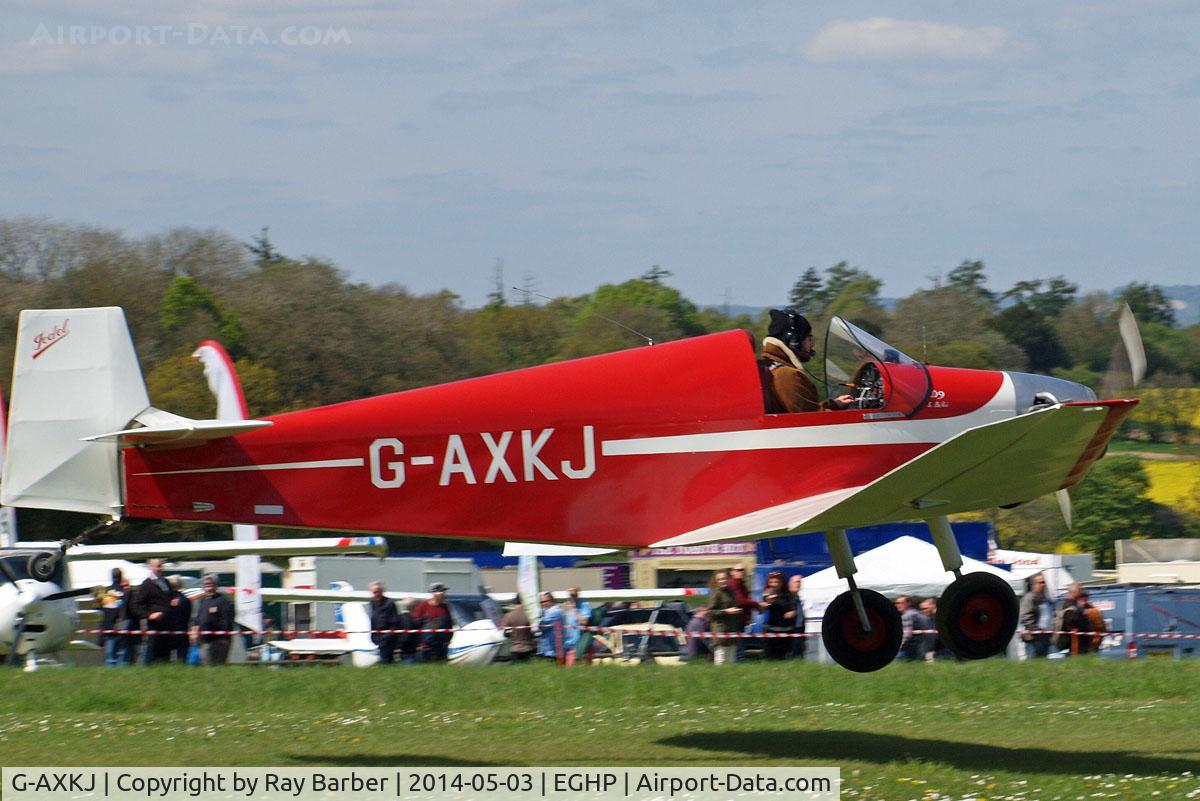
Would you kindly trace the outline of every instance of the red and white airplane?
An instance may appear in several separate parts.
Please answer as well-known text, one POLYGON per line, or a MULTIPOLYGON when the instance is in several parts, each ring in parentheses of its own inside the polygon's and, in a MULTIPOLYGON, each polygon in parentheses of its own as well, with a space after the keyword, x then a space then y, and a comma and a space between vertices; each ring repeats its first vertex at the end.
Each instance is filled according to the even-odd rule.
POLYGON ((946 570, 958 575, 938 606, 943 641, 961 656, 979 659, 1002 651, 1018 623, 1015 598, 1009 586, 984 574, 960 574, 961 560, 946 515, 1020 503, 1072 486, 1082 479, 1136 400, 1100 400, 1084 385, 1039 375, 936 367, 920 363, 839 317, 831 320, 824 355, 828 380, 853 388, 854 409, 774 416, 765 413, 755 344, 745 331, 732 331, 247 421, 190 420, 151 407, 123 313, 119 308, 22 311, 15 359, 8 456, 0 503, 121 516, 629 548, 657 547, 824 530, 833 562, 850 587, 830 605, 822 625, 827 651, 853 671, 876 670, 894 659, 901 636, 899 617, 884 596, 854 584, 854 562, 844 529, 898 520, 926 519, 946 570))

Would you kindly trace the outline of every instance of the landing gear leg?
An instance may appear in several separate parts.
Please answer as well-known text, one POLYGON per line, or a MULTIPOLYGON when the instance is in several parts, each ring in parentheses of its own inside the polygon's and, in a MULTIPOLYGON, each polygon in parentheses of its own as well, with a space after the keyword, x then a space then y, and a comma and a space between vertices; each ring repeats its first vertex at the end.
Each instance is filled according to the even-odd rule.
POLYGON ((838 577, 847 580, 855 609, 858 613, 860 626, 868 634, 871 630, 871 625, 861 599, 860 594, 853 576, 857 571, 846 533, 844 529, 834 529, 826 532, 826 540, 838 577))
POLYGON ((962 558, 961 553, 949 522, 947 516, 939 516, 926 521, 945 570, 954 573, 956 579, 961 578, 962 558))
POLYGON ((962 558, 946 517, 942 516, 927 521, 945 568, 957 576, 939 599, 936 624, 942 643, 961 659, 984 659, 1004 652, 1015 632, 1018 621, 1018 604, 1011 587, 999 577, 988 573, 961 574, 962 558))
POLYGON ((851 550, 844 530, 837 529, 826 532, 827 543, 839 577, 847 579, 850 589, 835 598, 826 611, 822 621, 822 639, 828 653, 840 665, 856 672, 869 672, 880 669, 893 661, 898 652, 903 632, 899 614, 891 603, 881 594, 870 590, 859 590, 852 576, 856 571, 851 550))

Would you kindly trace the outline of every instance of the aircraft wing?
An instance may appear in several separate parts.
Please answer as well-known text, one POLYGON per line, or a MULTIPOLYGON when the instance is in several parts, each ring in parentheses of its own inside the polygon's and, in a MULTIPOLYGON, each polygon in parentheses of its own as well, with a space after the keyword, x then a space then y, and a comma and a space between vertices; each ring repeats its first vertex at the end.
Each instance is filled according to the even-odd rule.
MULTIPOLYGON (((289 601, 306 602, 369 602, 372 596, 368 590, 309 589, 262 588, 262 597, 265 602, 289 601)), ((593 602, 646 600, 651 601, 672 600, 707 595, 706 588, 680 588, 676 589, 633 589, 587 590, 579 592, 581 599, 593 602)), ((429 599, 430 593, 389 591, 384 595, 394 600, 409 599, 429 599)), ((517 600, 517 593, 489 593, 489 598, 502 604, 517 600)), ((565 600, 569 597, 567 591, 555 591, 556 600, 565 600)))
POLYGON ((617 549, 577 546, 557 545, 541 543, 506 542, 503 551, 504 557, 535 556, 591 556, 615 553, 617 549))
MULTIPOLYGON (((147 543, 80 545, 70 548, 67 553, 69 560, 139 559, 159 557, 170 559, 192 558, 199 559, 221 559, 247 554, 256 554, 264 556, 292 556, 330 554, 366 553, 383 557, 387 552, 386 540, 382 537, 364 537, 276 539, 252 541, 225 541, 174 543, 147 543)), ((22 548, 44 548, 48 550, 58 550, 60 543, 21 543, 22 548)))
POLYGON ((968 429, 864 486, 848 488, 763 509, 657 542, 651 547, 670 547, 757 536, 769 533, 818 531, 929 517, 1023 502, 1076 484, 1100 455, 1123 417, 1137 404, 1131 399, 1060 404, 1012 418, 968 429))
MULTIPOLYGON (((261 593, 264 602, 330 602, 339 603, 368 602, 372 600, 372 594, 366 590, 348 590, 297 588, 262 588, 261 593)), ((414 592, 410 593, 390 591, 383 594, 391 600, 414 599, 424 600, 433 597, 428 592, 414 592)))

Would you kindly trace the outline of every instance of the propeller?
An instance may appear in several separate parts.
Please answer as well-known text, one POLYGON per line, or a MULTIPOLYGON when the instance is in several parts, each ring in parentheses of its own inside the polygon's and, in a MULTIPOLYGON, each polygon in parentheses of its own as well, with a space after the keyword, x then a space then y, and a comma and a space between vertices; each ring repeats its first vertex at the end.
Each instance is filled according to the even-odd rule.
MULTIPOLYGON (((1101 399, 1113 398, 1123 391, 1137 387, 1145 374, 1147 362, 1138 324, 1128 303, 1122 305, 1118 315, 1118 342, 1114 345, 1109 364, 1101 384, 1101 399)), ((1061 489, 1054 493, 1068 530, 1073 527, 1073 508, 1068 489, 1061 489)))
MULTIPOLYGON (((91 592, 87 588, 66 590, 40 597, 22 590, 18 583, 19 579, 8 560, 0 556, 0 574, 6 582, 13 585, 18 591, 17 600, 18 608, 14 618, 14 627, 12 647, 7 660, 10 665, 19 667, 22 657, 18 649, 27 628, 28 614, 30 608, 43 601, 52 601, 76 597, 91 592)), ((44 581, 52 577, 58 561, 61 557, 61 552, 45 552, 29 557, 27 565, 30 574, 35 580, 44 581)))

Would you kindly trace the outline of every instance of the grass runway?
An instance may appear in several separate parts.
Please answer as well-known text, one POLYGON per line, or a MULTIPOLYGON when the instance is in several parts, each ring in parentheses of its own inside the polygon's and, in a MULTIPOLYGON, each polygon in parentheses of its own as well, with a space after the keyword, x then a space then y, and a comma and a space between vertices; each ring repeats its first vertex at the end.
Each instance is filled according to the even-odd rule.
POLYGON ((71 668, 7 674, 0 700, 0 760, 4 765, 487 766, 840 766, 844 799, 973 799, 1035 801, 1090 799, 1200 799, 1200 660, 1127 662, 1082 658, 1071 661, 898 664, 866 676, 816 664, 754 662, 719 668, 710 665, 558 668, 551 665, 499 665, 475 669, 433 666, 358 669, 321 667, 133 668, 71 668))

